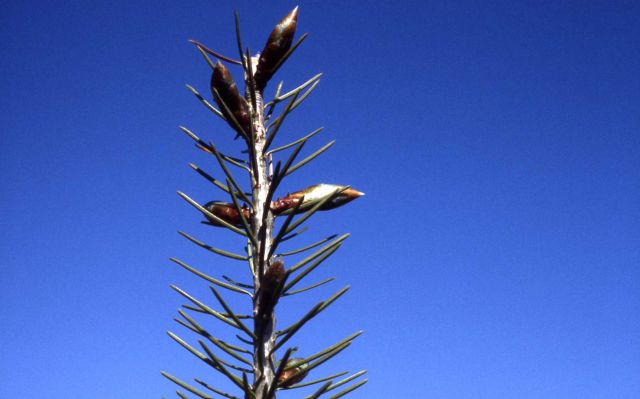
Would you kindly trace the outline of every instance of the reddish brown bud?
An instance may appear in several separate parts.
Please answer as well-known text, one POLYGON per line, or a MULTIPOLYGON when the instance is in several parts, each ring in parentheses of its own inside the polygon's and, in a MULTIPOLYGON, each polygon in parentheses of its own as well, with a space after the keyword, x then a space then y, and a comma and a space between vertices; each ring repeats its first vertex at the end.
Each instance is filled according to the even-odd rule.
MULTIPOLYGON (((204 205, 204 208, 214 215, 228 223, 237 226, 241 226, 242 224, 239 212, 232 203, 228 203, 212 201, 204 205)), ((222 225, 219 222, 205 214, 205 216, 209 222, 218 226, 222 225)), ((243 206, 242 209, 245 218, 249 219, 249 209, 245 206, 243 206)))
MULTIPOLYGON (((303 202, 298 209, 298 213, 304 212, 312 207, 327 196, 343 188, 343 186, 328 184, 318 184, 299 191, 288 194, 288 195, 273 202, 271 208, 275 215, 285 214, 289 211, 293 210, 298 202, 302 199, 303 202)), ((320 210, 330 210, 342 206, 363 195, 363 193, 351 188, 347 188, 341 192, 331 200, 326 202, 321 206, 320 210)))
POLYGON ((287 366, 295 364, 304 359, 290 359, 287 364, 283 373, 279 376, 278 380, 278 384, 280 387, 287 388, 302 381, 306 377, 308 373, 307 369, 309 364, 303 363, 291 368, 286 368, 287 366))
POLYGON ((281 283, 284 279, 286 273, 285 270, 283 260, 281 256, 278 256, 271 259, 270 265, 266 272, 264 277, 265 283, 273 286, 274 287, 281 283))
POLYGON ((218 61, 212 74, 211 81, 211 90, 215 101, 231 127, 244 137, 252 132, 250 113, 249 107, 247 101, 240 95, 236 84, 227 68, 219 61, 218 61), (233 122, 231 115, 236 119, 242 130, 233 122), (231 114, 226 110, 222 102, 227 106, 231 114), (219 97, 215 94, 214 90, 218 93, 219 97))
POLYGON ((263 50, 260 55, 254 76, 254 79, 258 90, 263 90, 267 83, 271 78, 275 71, 275 67, 285 54, 290 49, 295 31, 297 22, 298 7, 296 7, 276 25, 271 33, 263 50))
POLYGON ((286 278, 286 272, 283 261, 282 256, 278 256, 271 258, 267 269, 261 280, 259 300, 263 307, 263 309, 272 309, 278 302, 280 294, 280 290, 286 278))
POLYGON ((299 202, 299 198, 295 198, 291 197, 292 193, 287 196, 272 202, 271 209, 274 214, 277 215, 281 214, 286 211, 293 208, 299 202))

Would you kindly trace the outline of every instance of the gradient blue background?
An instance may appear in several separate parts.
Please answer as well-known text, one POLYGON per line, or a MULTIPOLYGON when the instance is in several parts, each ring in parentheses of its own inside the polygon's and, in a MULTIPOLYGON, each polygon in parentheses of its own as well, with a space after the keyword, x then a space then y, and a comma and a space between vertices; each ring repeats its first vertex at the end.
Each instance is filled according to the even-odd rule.
MULTIPOLYGON (((333 275, 339 278, 330 287, 282 303, 280 320, 283 325, 347 282, 354 286, 338 305, 312 322, 297 342, 306 355, 363 327, 367 333, 337 361, 316 374, 369 368, 370 383, 352 398, 640 398, 640 8, 637 2, 446 2, 310 1, 301 3, 299 30, 312 34, 277 77, 288 89, 317 72, 326 73, 319 88, 282 130, 281 142, 326 125, 307 152, 335 138, 337 145, 312 165, 296 173, 284 188, 291 191, 316 182, 345 183, 367 192, 366 197, 335 212, 318 215, 298 244, 308 243, 330 233, 350 231, 354 236, 309 282, 333 275)), ((220 177, 213 160, 197 150, 175 127, 182 123, 235 155, 239 149, 224 123, 211 116, 183 86, 189 82, 207 94, 208 67, 186 39, 196 38, 224 53, 236 56, 231 11, 239 9, 245 42, 259 51, 273 25, 296 4, 291 2, 63 2, 10 1, 0 7, 1 64, 0 331, 0 398, 173 398, 174 385, 158 374, 165 369, 184 379, 199 377, 229 386, 166 336, 168 328, 196 342, 171 320, 183 300, 167 286, 174 282, 213 303, 204 283, 166 260, 173 255, 215 275, 247 276, 244 265, 207 254, 174 233, 180 228, 218 247, 239 251, 241 241, 221 230, 199 225, 200 216, 174 193, 179 188, 202 202, 222 196, 185 165, 192 161, 220 177)), ((206 325, 223 337, 228 328, 212 320, 206 325)))

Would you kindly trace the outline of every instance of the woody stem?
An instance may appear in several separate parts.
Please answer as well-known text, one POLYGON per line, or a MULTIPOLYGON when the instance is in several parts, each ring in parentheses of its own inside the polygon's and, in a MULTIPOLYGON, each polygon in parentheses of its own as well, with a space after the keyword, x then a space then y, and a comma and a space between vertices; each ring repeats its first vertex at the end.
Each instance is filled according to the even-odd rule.
MULTIPOLYGON (((252 248, 254 272, 254 290, 253 311, 254 321, 253 366, 254 376, 252 388, 255 399, 266 399, 270 392, 276 392, 272 387, 275 382, 275 360, 272 352, 275 342, 275 316, 270 293, 264 292, 263 278, 269 266, 268 256, 272 245, 272 236, 274 221, 274 217, 270 209, 269 193, 271 182, 269 171, 269 163, 265 156, 266 132, 264 125, 264 114, 263 97, 261 92, 256 92, 256 110, 252 109, 253 117, 253 150, 251 154, 252 169, 251 178, 253 197, 253 212, 251 220, 253 230, 257 235, 257 248, 252 248)), ((250 61, 253 66, 252 70, 256 70, 257 57, 253 57, 250 61)), ((249 100, 249 92, 245 96, 249 100)), ((275 398, 275 393, 270 396, 275 398)))

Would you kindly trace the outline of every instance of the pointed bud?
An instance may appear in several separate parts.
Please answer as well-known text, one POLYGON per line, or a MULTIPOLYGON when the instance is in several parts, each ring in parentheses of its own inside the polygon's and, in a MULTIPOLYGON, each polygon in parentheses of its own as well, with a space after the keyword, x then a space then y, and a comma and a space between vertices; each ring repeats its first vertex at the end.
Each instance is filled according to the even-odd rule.
POLYGON ((304 359, 300 358, 295 359, 291 359, 288 361, 284 371, 278 378, 278 384, 280 387, 287 388, 302 381, 307 376, 308 372, 308 364, 304 363, 292 368, 287 369, 286 367, 294 364, 304 359))
MULTIPOLYGON (((343 186, 328 184, 318 184, 297 192, 291 193, 284 197, 277 200, 272 203, 272 210, 276 216, 287 212, 295 207, 302 198, 303 202, 298 209, 298 213, 304 212, 312 207, 327 196, 330 195, 336 191, 345 188, 343 186)), ((336 208, 346 204, 351 201, 364 195, 363 193, 351 188, 347 188, 331 200, 322 205, 319 210, 328 210, 336 208)))
POLYGON ((298 7, 296 7, 276 25, 271 33, 261 54, 255 71, 254 78, 258 90, 262 91, 275 72, 275 68, 278 63, 290 48, 291 46, 297 23, 298 7))
POLYGON ((249 106, 245 99, 240 95, 236 84, 227 68, 219 61, 218 61, 212 74, 211 81, 211 90, 216 103, 232 128, 237 131, 240 135, 245 136, 235 124, 220 100, 222 99, 235 119, 247 134, 251 134, 251 123, 249 106), (214 89, 218 92, 219 98, 214 94, 214 89))
MULTIPOLYGON (((228 223, 235 226, 242 226, 240 215, 238 211, 233 204, 229 203, 220 202, 212 201, 204 205, 204 208, 214 215, 228 223)), ((218 226, 222 225, 219 222, 209 217, 205 213, 205 216, 210 223, 218 226)), ((241 208, 246 219, 250 218, 249 217, 249 210, 246 205, 241 208)))

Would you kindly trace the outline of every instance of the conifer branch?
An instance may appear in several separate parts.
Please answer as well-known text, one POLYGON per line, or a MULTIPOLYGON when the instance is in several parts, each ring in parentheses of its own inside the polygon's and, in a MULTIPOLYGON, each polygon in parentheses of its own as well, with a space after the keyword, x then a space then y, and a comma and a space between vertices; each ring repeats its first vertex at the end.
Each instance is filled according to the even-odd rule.
MULTIPOLYGON (((280 358, 275 358, 279 350, 309 322, 330 306, 348 290, 348 285, 314 306, 297 321, 281 331, 276 331, 276 307, 282 298, 310 291, 333 281, 335 277, 326 278, 302 288, 294 289, 299 283, 338 250, 349 235, 334 235, 295 249, 278 253, 281 244, 304 233, 309 228, 304 224, 317 212, 337 208, 363 195, 349 186, 326 184, 316 184, 274 200, 276 192, 286 178, 292 173, 315 160, 336 142, 331 141, 301 160, 297 159, 306 143, 323 129, 317 129, 286 144, 271 148, 286 119, 317 89, 322 74, 317 74, 288 92, 282 93, 283 82, 277 85, 274 98, 265 102, 263 89, 307 37, 306 32, 294 41, 298 12, 297 6, 274 27, 261 53, 252 54, 250 48, 243 46, 238 14, 234 13, 236 43, 239 56, 238 60, 223 55, 195 40, 191 40, 212 70, 210 87, 213 103, 198 92, 193 86, 187 85, 192 94, 217 117, 221 118, 240 137, 244 138, 246 160, 221 153, 211 141, 206 142, 182 125, 180 129, 194 141, 197 148, 214 156, 224 175, 223 180, 216 179, 194 164, 189 164, 197 173, 229 196, 230 202, 214 200, 202 205, 180 191, 179 195, 206 218, 202 223, 224 228, 244 237, 244 255, 211 246, 180 230, 180 235, 201 248, 225 258, 248 262, 252 284, 241 283, 225 275, 220 280, 171 257, 173 262, 211 284, 210 289, 224 311, 217 311, 176 286, 170 286, 187 300, 175 321, 198 336, 201 349, 197 349, 173 333, 168 331, 169 336, 193 355, 230 380, 242 394, 238 395, 222 391, 197 378, 199 389, 163 371, 162 375, 187 392, 204 399, 213 398, 210 393, 229 399, 275 399, 279 390, 321 385, 307 399, 318 398, 335 389, 352 384, 328 399, 337 399, 364 385, 368 380, 354 382, 366 372, 358 372, 335 382, 336 378, 345 377, 347 371, 304 382, 308 373, 336 356, 352 344, 361 330, 307 357, 291 358, 298 348, 288 348, 280 358), (213 336, 191 316, 190 312, 212 316, 238 331, 239 344, 234 345, 213 336), (249 296, 252 302, 252 312, 235 312, 215 287, 249 296), (221 61, 242 67, 245 92, 241 95, 231 73, 221 61), (230 170, 228 164, 247 172, 251 190, 244 191, 230 170), (284 258, 311 250, 315 251, 288 267, 284 263, 284 258), (277 117, 270 119, 279 103, 286 104, 277 117), (285 216, 276 233, 274 228, 276 217, 285 216), (283 159, 274 159, 287 150, 291 152, 283 159), (224 352, 223 359, 214 354, 224 352)), ((179 398, 187 398, 185 393, 176 391, 179 398)))

